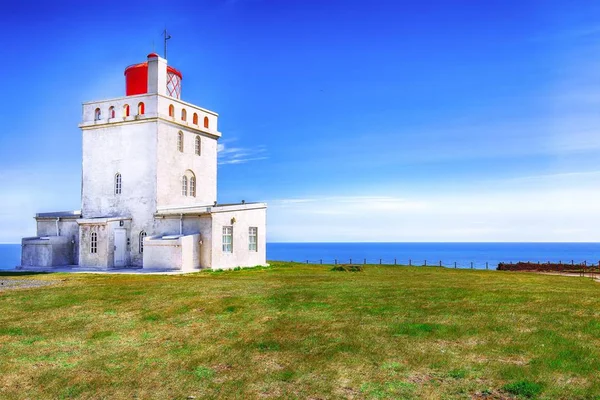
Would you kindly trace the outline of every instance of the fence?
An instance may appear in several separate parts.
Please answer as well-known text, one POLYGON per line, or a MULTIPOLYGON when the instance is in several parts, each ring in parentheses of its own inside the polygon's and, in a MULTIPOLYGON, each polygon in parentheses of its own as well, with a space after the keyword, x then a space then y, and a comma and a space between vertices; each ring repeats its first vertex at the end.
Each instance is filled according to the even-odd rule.
MULTIPOLYGON (((291 260, 291 262, 296 262, 310 264, 328 265, 349 264, 376 265, 397 265, 421 267, 426 267, 430 266, 460 269, 496 270, 499 264, 512 265, 513 262, 506 263, 498 262, 493 263, 480 261, 453 261, 449 263, 441 260, 433 261, 429 260, 401 259, 397 258, 391 259, 380 258, 376 259, 361 258, 359 259, 353 258, 341 259, 337 259, 299 260, 300 261, 291 260)), ((567 266, 571 266, 570 270, 577 272, 582 271, 593 272, 594 269, 596 273, 600 272, 600 261, 596 262, 583 261, 577 262, 571 260, 564 263, 561 260, 556 263, 546 262, 525 262, 528 264, 541 266, 558 264, 567 266)), ((518 264, 518 261, 513 264, 518 264)))

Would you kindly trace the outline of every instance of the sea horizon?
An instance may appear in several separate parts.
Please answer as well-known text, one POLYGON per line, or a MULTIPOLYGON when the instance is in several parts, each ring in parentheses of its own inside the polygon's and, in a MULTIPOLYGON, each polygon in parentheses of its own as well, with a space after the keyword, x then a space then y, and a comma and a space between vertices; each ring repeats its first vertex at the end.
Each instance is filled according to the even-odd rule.
MULTIPOLYGON (((274 242, 267 242, 267 260, 276 261, 289 261, 319 264, 352 263, 414 265, 443 266, 453 268, 496 269, 499 262, 550 262, 600 264, 600 243, 596 242, 367 242, 274 242)), ((0 244, 0 270, 12 269, 20 263, 20 243, 0 244)))

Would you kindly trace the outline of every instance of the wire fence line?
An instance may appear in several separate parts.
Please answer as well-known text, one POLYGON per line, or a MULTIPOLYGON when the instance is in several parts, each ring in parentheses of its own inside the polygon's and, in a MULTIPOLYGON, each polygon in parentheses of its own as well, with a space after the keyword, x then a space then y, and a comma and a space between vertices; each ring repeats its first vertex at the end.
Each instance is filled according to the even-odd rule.
MULTIPOLYGON (((332 259, 319 259, 291 260, 290 262, 325 265, 351 264, 374 265, 394 265, 422 267, 433 266, 460 269, 480 269, 495 270, 499 263, 498 261, 493 263, 480 261, 459 261, 445 262, 441 260, 433 260, 422 259, 424 260, 394 258, 395 259, 385 258, 372 259, 366 258, 336 258, 332 259)), ((558 264, 567 265, 584 269, 595 268, 600 268, 600 261, 594 262, 569 260, 564 262, 560 261, 553 264, 558 264)), ((537 264, 541 266, 545 264, 551 264, 550 260, 546 262, 535 261, 537 262, 523 261, 530 264, 537 264)), ((513 264, 513 262, 507 262, 503 264, 513 264)))

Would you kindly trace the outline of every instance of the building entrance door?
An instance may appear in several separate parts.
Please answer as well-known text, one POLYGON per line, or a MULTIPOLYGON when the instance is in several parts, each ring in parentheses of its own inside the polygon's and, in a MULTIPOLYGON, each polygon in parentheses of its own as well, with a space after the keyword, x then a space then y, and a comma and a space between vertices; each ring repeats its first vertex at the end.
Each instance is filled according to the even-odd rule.
POLYGON ((126 229, 114 229, 114 267, 124 267, 126 262, 126 229))

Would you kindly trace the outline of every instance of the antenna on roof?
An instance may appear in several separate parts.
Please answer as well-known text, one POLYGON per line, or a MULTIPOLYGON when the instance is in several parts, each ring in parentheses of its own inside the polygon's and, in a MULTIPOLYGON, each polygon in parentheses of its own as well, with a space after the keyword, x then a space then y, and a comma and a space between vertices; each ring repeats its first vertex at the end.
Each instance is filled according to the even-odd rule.
POLYGON ((168 34, 166 27, 163 32, 164 38, 164 58, 167 59, 167 42, 170 38, 171 40, 171 36, 172 35, 168 34))

